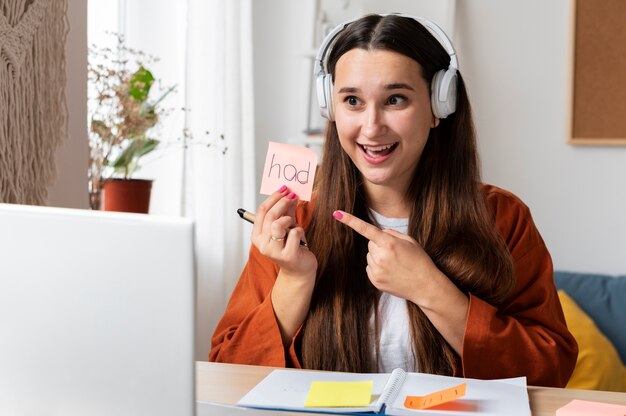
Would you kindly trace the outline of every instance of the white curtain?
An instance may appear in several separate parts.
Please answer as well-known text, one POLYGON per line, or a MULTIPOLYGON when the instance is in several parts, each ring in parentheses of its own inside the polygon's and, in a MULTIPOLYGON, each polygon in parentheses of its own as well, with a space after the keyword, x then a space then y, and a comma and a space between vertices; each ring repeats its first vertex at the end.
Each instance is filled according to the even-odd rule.
POLYGON ((253 103, 251 0, 188 0, 186 14, 185 88, 186 126, 194 137, 186 150, 184 166, 182 212, 196 221, 197 261, 197 325, 196 360, 207 360, 211 335, 244 264, 249 248, 249 224, 245 224, 236 213, 237 208, 244 207, 253 210, 255 202, 253 103), (195 138, 204 137, 207 130, 210 147, 194 142, 195 138))
MULTIPOLYGON (((127 37, 127 44, 159 58, 153 69, 156 78, 161 80, 165 86, 177 85, 177 93, 167 99, 166 107, 175 109, 163 122, 158 136, 164 143, 153 158, 147 157, 138 176, 154 179, 150 213, 158 215, 183 215, 195 219, 197 251, 196 360, 207 360, 211 336, 246 260, 250 244, 250 224, 244 223, 236 213, 237 208, 255 209, 255 144, 253 131, 252 40, 252 0, 190 0, 173 2, 169 0, 120 0, 119 28, 127 37), (183 129, 191 134, 186 148, 180 143, 184 140, 183 129)), ((90 0, 90 2, 107 2, 111 0, 90 0)))

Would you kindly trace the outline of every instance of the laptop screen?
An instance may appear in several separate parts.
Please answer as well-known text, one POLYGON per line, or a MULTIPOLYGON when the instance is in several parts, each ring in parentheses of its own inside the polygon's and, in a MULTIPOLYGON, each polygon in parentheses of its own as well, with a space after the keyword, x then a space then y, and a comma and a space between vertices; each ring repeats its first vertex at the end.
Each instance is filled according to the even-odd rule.
POLYGON ((187 219, 131 214, 0 204, 0 414, 25 415, 45 414, 80 415, 192 415, 194 411, 194 248, 193 223, 187 219))

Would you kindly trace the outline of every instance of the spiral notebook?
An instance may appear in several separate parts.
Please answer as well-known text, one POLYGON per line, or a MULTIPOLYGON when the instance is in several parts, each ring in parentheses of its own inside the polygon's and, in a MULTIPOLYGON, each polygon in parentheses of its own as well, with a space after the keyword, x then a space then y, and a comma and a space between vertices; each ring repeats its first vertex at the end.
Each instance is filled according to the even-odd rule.
POLYGON ((400 368, 386 374, 328 372, 297 370, 275 370, 252 389, 238 402, 238 406, 265 409, 328 413, 372 413, 394 415, 490 415, 531 416, 525 377, 491 380, 482 380, 406 372, 400 368), (313 382, 373 382, 369 405, 354 407, 305 407, 306 400, 313 382), (406 396, 423 396, 458 385, 460 383, 466 383, 466 394, 461 398, 442 405, 421 410, 412 410, 404 406, 406 396))

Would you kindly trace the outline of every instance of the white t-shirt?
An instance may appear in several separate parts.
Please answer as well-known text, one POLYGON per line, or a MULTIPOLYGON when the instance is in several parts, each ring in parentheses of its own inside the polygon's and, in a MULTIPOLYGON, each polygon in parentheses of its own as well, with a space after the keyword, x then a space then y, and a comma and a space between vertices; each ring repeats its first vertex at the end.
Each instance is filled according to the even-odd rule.
MULTIPOLYGON (((389 373, 396 368, 401 368, 406 371, 415 372, 419 370, 413 353, 406 300, 384 292, 380 296, 378 310, 380 325, 380 354, 378 364, 378 372, 389 373)), ((370 210, 373 217, 382 229, 391 229, 406 234, 408 233, 408 218, 386 218, 372 210, 370 210)), ((374 362, 376 353, 375 344, 375 338, 371 338, 372 351, 374 362)), ((373 314, 369 321, 373 332, 375 323, 373 314)))

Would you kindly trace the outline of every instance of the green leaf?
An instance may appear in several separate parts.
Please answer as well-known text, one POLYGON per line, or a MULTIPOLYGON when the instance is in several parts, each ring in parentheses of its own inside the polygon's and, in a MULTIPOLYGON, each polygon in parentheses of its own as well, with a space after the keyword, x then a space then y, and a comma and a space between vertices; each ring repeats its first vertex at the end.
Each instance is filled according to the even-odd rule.
POLYGON ((130 178, 135 171, 140 167, 137 163, 130 163, 130 164, 126 166, 122 166, 114 169, 114 174, 117 175, 122 176, 126 179, 130 178))
POLYGON ((127 167, 126 174, 126 178, 130 177, 139 167, 139 165, 136 161, 134 162, 133 162, 127 167))
POLYGON ((124 150, 110 165, 117 171, 119 169, 124 169, 130 164, 134 157, 135 151, 136 153, 135 147, 131 145, 124 150))
POLYGON ((148 139, 144 141, 142 140, 138 150, 137 151, 136 157, 138 158, 147 154, 155 150, 159 143, 159 141, 155 139, 148 139))
POLYGON ((123 173, 125 177, 129 176, 139 167, 138 162, 139 158, 153 151, 158 146, 159 141, 155 139, 149 139, 144 138, 140 139, 133 139, 129 145, 124 150, 111 164, 114 169, 115 173, 123 173))
POLYGON ((143 102, 147 99, 152 85, 155 79, 150 71, 145 68, 146 67, 141 66, 131 77, 129 82, 130 86, 129 93, 132 97, 141 102, 143 102))
POLYGON ((153 103, 153 105, 151 106, 155 107, 165 98, 176 88, 176 85, 174 85, 170 87, 153 103))

